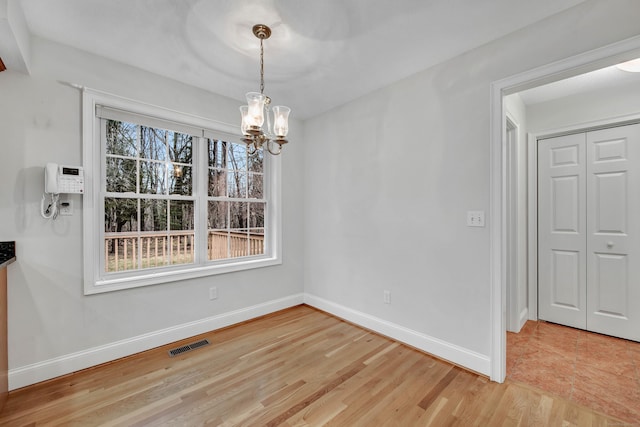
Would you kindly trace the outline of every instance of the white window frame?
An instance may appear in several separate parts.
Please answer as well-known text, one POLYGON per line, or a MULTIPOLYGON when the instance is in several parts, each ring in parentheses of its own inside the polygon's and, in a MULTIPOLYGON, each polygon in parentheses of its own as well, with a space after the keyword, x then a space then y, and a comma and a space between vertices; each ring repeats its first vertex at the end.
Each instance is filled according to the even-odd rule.
MULTIPOLYGON (((282 264, 281 247, 281 166, 279 156, 264 155, 264 190, 267 203, 265 214, 265 255, 209 261, 206 255, 206 238, 197 238, 194 264, 171 266, 127 271, 116 274, 107 274, 101 271, 101 248, 103 244, 104 226, 103 197, 101 185, 104 173, 104 154, 101 149, 101 119, 96 116, 96 107, 100 105, 130 113, 200 128, 204 130, 201 136, 194 135, 194 150, 198 150, 194 163, 194 195, 200 204, 206 204, 207 154, 206 137, 215 136, 228 142, 240 142, 240 127, 132 100, 103 92, 85 88, 83 92, 82 117, 83 160, 85 183, 85 191, 83 196, 84 294, 86 295, 152 285, 282 264)), ((206 210, 199 206, 195 213, 196 233, 207 230, 206 210)))

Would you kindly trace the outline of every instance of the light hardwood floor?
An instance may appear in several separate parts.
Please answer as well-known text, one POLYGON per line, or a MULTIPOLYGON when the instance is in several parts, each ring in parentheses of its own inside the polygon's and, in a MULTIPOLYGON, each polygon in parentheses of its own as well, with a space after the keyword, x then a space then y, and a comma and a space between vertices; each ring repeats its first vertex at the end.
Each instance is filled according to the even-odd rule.
POLYGON ((499 384, 306 306, 299 306, 248 322, 136 355, 95 368, 11 392, 0 418, 1 426, 59 425, 64 426, 165 426, 169 425, 284 426, 312 425, 357 426, 614 426, 622 423, 564 399, 511 382, 499 384), (207 337, 212 344, 172 358, 168 357, 166 350, 207 337))

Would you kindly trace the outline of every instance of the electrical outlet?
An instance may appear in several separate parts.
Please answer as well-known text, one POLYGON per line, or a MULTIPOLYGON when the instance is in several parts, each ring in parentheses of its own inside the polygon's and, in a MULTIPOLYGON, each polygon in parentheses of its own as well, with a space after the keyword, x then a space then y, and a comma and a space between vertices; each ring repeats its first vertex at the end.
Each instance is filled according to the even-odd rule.
POLYGON ((485 212, 483 211, 468 211, 467 214, 467 226, 472 227, 484 227, 485 225, 485 212))
POLYGON ((383 300, 385 304, 390 304, 390 291, 388 290, 384 290, 383 295, 383 300))
POLYGON ((210 300, 214 300, 218 298, 218 296, 217 287, 210 287, 209 290, 209 298, 210 300))
POLYGON ((73 202, 70 200, 63 200, 59 202, 59 214, 65 216, 69 216, 73 215, 73 202))

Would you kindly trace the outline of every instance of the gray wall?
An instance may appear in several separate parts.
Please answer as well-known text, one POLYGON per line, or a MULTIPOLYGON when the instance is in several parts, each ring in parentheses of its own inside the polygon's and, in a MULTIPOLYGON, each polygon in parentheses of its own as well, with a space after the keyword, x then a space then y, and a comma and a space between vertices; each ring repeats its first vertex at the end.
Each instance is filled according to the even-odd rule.
POLYGON ((490 229, 466 227, 466 212, 471 209, 489 211, 490 142, 489 137, 490 88, 491 82, 636 35, 640 32, 637 21, 640 11, 640 1, 588 1, 543 21, 401 81, 305 122, 306 167, 305 218, 305 292, 340 305, 486 356, 490 355, 490 229), (385 289, 391 290, 392 304, 384 305, 382 296, 385 289))
POLYGON ((238 123, 240 103, 111 61, 35 38, 31 76, 10 71, 0 74, 0 121, 2 153, 0 212, 0 234, 2 240, 16 240, 18 261, 9 267, 9 358, 10 370, 52 360, 135 337, 303 293, 302 214, 297 201, 302 200, 303 181, 301 126, 299 122, 292 122, 291 141, 282 160, 283 238, 283 265, 84 297, 82 279, 82 197, 74 194, 75 215, 52 221, 42 219, 39 212, 43 186, 43 167, 46 162, 81 165, 81 92, 58 81, 70 82, 168 108, 228 123, 238 123), (212 284, 218 287, 219 298, 213 302, 208 299, 208 289, 212 284))

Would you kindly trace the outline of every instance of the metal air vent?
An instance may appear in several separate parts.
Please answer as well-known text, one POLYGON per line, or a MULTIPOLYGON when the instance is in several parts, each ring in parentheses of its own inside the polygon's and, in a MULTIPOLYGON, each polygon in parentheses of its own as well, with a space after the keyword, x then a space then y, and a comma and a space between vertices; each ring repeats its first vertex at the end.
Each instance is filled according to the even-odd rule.
POLYGON ((179 347, 168 351, 170 357, 173 357, 180 354, 205 346, 210 344, 208 340, 206 339, 205 339, 200 341, 179 347))

